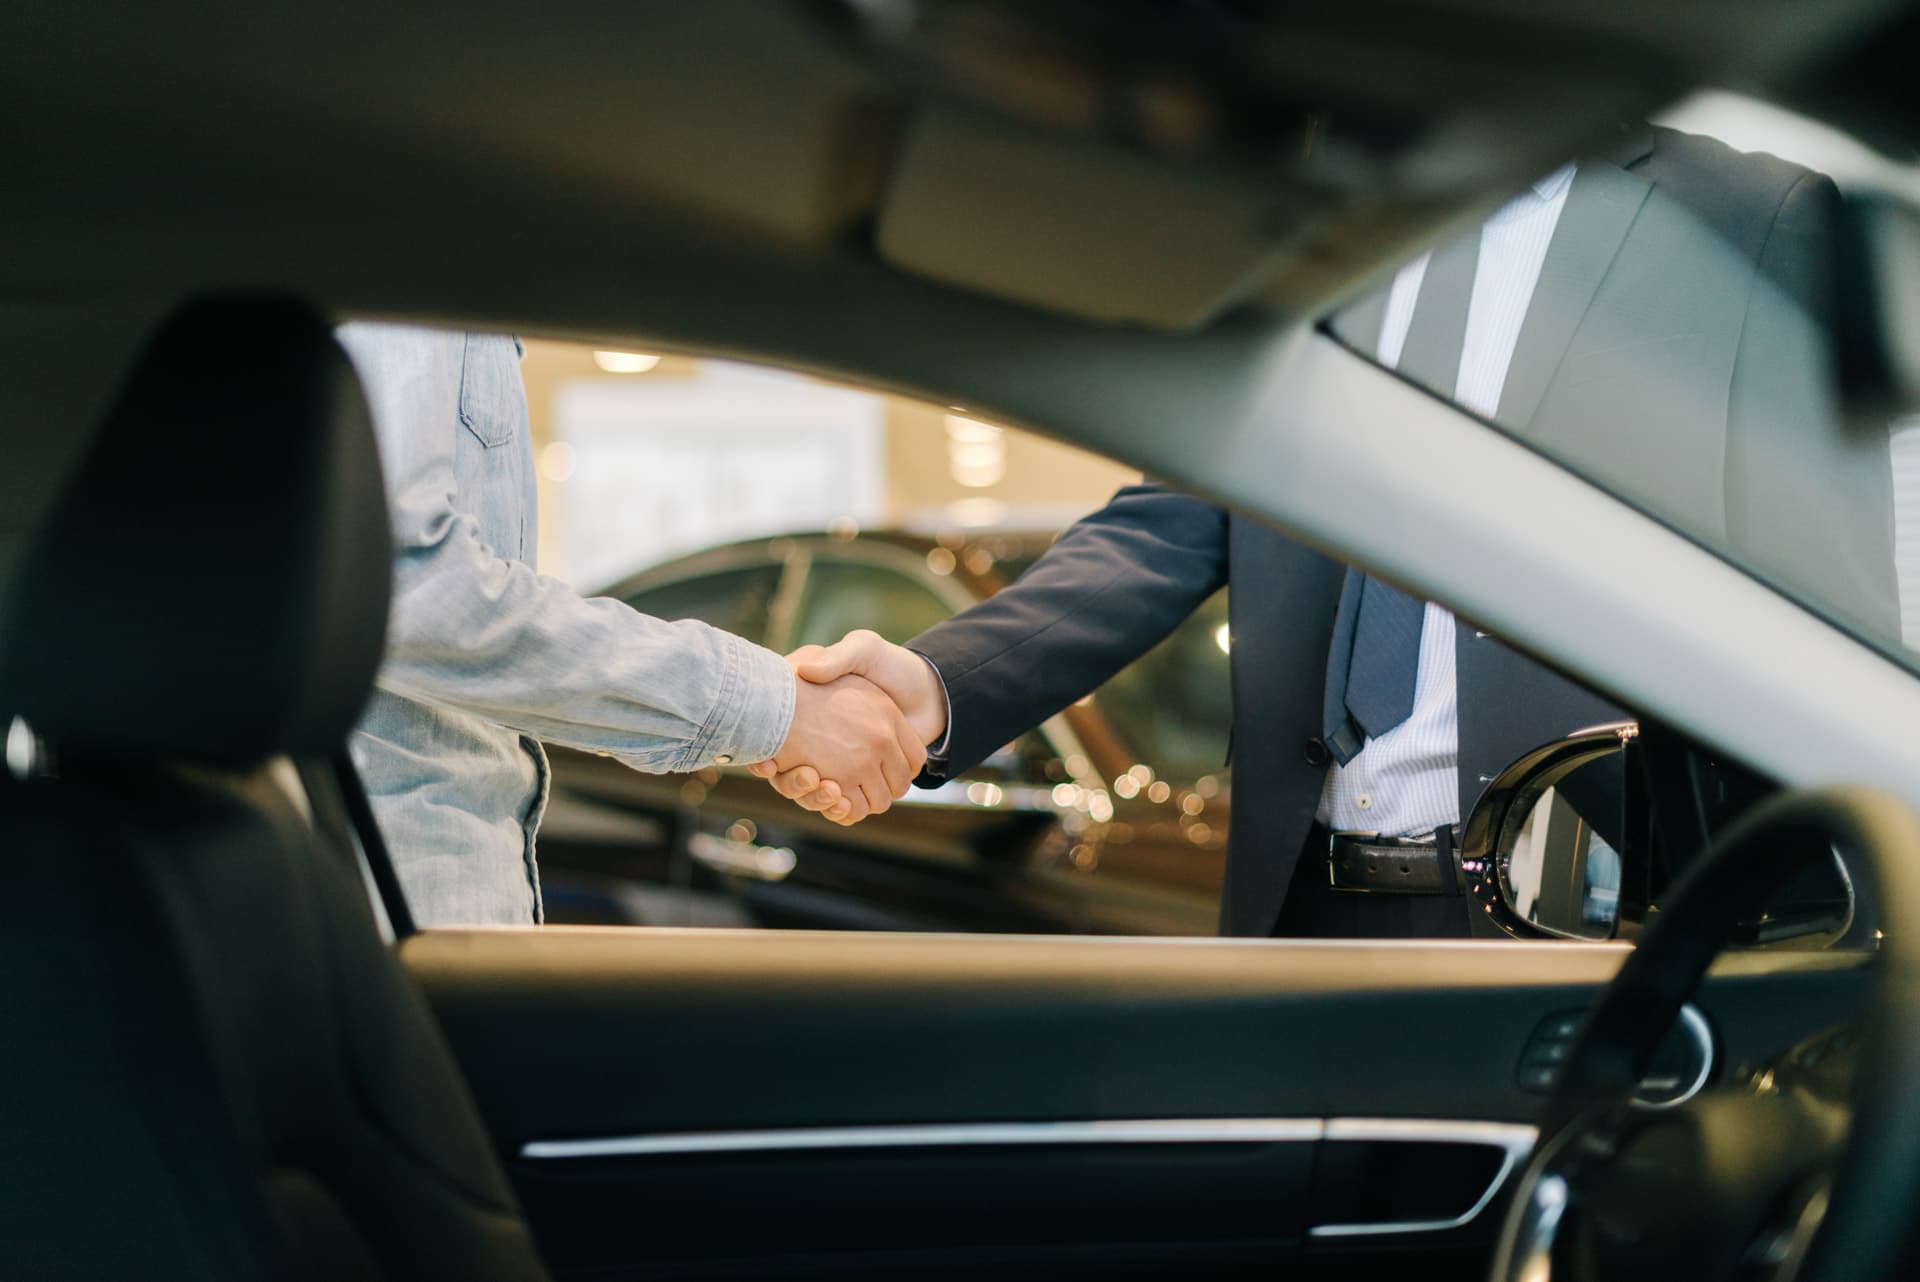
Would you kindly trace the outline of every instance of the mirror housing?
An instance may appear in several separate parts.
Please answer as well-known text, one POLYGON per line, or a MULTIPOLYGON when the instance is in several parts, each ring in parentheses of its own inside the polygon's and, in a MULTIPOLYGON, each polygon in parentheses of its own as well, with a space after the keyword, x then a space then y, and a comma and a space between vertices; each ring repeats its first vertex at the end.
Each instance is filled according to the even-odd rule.
MULTIPOLYGON (((1644 736, 1639 723, 1623 722, 1589 728, 1522 755, 1488 785, 1460 834, 1460 862, 1480 936, 1597 941, 1636 936, 1673 880, 1718 831, 1775 789, 1765 780, 1656 726, 1644 736)), ((1736 944, 1749 947, 1826 948, 1861 935, 1856 889, 1842 852, 1830 848, 1809 852, 1805 868, 1781 887, 1736 933, 1736 944)))
POLYGON ((1626 747, 1639 736, 1637 723, 1623 722, 1586 729, 1521 756, 1490 783, 1463 827, 1460 846, 1461 867, 1469 893, 1495 933, 1524 939, 1551 938, 1602 941, 1633 932, 1644 915, 1645 851, 1628 839, 1626 747), (1626 851, 1640 856, 1629 871, 1626 851))

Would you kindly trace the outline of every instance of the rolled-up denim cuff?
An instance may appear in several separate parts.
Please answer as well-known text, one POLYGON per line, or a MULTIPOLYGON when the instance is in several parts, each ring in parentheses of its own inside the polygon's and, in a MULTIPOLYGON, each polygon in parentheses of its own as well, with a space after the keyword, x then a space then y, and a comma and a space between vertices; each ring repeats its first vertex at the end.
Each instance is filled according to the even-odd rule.
POLYGON ((683 769, 693 769, 710 764, 750 764, 773 756, 788 737, 794 711, 796 690, 793 672, 782 657, 731 634, 721 633, 726 655, 721 690, 702 733, 690 748, 683 769))

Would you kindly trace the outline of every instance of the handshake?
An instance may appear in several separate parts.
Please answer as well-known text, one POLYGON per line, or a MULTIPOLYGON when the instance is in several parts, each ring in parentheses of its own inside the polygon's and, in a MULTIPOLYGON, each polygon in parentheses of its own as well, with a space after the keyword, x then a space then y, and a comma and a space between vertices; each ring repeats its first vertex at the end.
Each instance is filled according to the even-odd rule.
POLYGON ((829 647, 806 646, 787 656, 797 680, 795 709, 787 739, 772 758, 750 767, 786 798, 839 824, 850 825, 885 810, 907 790, 926 762, 927 748, 946 733, 947 701, 940 679, 926 660, 870 631, 858 630, 829 647))

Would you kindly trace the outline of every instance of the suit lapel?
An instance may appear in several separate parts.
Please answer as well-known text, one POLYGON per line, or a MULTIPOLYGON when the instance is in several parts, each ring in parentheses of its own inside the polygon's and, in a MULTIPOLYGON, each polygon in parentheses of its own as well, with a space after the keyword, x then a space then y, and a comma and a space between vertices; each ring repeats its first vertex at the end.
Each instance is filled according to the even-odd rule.
POLYGON ((1580 162, 1547 251, 1541 272, 1516 344, 1495 419, 1506 428, 1525 431, 1532 420, 1578 328, 1652 187, 1646 179, 1608 160, 1592 159, 1580 162))

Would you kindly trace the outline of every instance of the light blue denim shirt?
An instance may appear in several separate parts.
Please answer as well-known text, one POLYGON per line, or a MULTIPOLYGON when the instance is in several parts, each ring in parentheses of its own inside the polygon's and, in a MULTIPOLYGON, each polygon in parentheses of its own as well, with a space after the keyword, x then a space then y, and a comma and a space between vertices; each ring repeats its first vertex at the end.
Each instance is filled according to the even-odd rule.
POLYGON ((794 678, 780 656, 702 623, 654 620, 608 598, 583 599, 568 585, 535 573, 536 485, 518 342, 511 337, 356 323, 337 332, 367 391, 385 473, 396 548, 394 592, 383 667, 351 748, 416 920, 421 925, 533 923, 541 914, 534 836, 547 799, 548 769, 540 739, 605 753, 640 771, 669 772, 770 757, 786 737, 794 705, 794 678))

